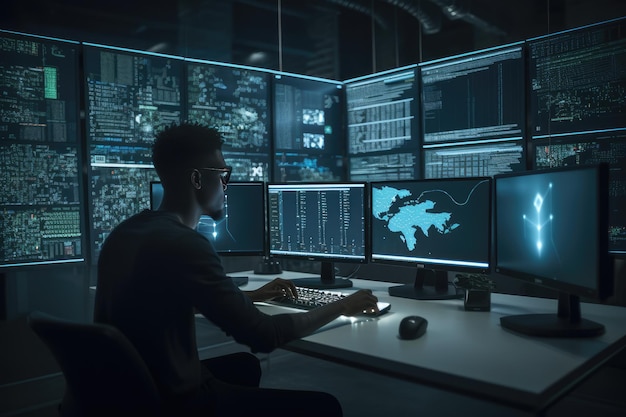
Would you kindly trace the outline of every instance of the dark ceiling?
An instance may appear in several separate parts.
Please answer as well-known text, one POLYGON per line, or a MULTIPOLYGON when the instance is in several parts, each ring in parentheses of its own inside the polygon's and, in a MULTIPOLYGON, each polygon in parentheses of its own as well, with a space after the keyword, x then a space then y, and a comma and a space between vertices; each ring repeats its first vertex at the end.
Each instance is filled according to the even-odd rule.
POLYGON ((4 0, 0 28, 17 31, 216 61, 247 65, 342 80, 388 69, 513 42, 626 15, 626 1, 619 0, 321 0, 179 0, 167 3, 123 0, 92 1, 70 0, 4 0))

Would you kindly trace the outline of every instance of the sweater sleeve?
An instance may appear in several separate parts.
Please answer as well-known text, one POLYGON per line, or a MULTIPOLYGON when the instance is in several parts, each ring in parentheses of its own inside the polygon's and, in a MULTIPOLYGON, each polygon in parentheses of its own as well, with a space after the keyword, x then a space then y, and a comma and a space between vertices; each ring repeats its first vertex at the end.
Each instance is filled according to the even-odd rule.
POLYGON ((337 302, 305 312, 270 315, 261 312, 245 293, 238 288, 225 274, 219 257, 210 242, 198 235, 198 242, 186 242, 187 252, 183 282, 183 291, 198 311, 238 342, 249 346, 253 352, 269 352, 292 340, 306 336, 339 316, 342 312, 342 306, 337 302))
POLYGON ((301 313, 290 314, 293 322, 294 332, 294 338, 299 338, 307 336, 326 324, 339 317, 342 313, 342 307, 340 306, 340 302, 335 302, 301 313))
POLYGON ((246 294, 239 289, 225 274, 220 259, 211 243, 199 234, 180 243, 181 249, 184 253, 184 261, 177 285, 178 291, 183 291, 183 297, 210 321, 237 341, 250 347, 253 352, 268 352, 297 337, 293 319, 288 315, 277 315, 273 316, 265 314, 258 309, 246 294))

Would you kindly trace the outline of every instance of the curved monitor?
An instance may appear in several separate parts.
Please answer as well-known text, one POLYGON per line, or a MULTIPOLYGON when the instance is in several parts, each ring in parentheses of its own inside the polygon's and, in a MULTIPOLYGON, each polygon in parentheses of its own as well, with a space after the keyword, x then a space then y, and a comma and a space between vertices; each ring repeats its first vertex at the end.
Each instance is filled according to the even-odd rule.
POLYGON ((367 262, 366 236, 367 232, 366 209, 368 200, 366 183, 344 182, 346 183, 319 183, 283 184, 271 183, 267 185, 269 241, 269 254, 276 257, 305 259, 323 262, 320 278, 294 280, 298 286, 313 288, 343 288, 352 286, 351 280, 335 277, 333 262, 367 262))
POLYGON ((390 287, 389 295, 418 299, 444 299, 458 297, 456 290, 448 281, 448 271, 461 271, 484 273, 490 270, 491 178, 485 177, 371 182, 371 261, 414 265, 418 267, 415 284, 390 287), (428 280, 434 280, 434 285, 429 285, 428 280))
MULTIPOLYGON (((222 255, 262 256, 266 253, 265 220, 265 188, 263 182, 230 182, 225 193, 225 216, 220 220, 216 221, 208 216, 201 216, 196 230, 212 242, 217 252, 222 255)), ((163 197, 163 188, 160 182, 154 180, 150 185, 150 205, 153 210, 158 209, 163 197)))
POLYGON ((611 295, 613 279, 608 248, 608 167, 604 164, 600 165, 550 169, 494 176, 495 192, 494 220, 495 232, 495 270, 500 273, 559 291, 563 295, 559 297, 558 314, 531 314, 502 317, 501 322, 503 327, 526 334, 546 336, 594 336, 603 332, 604 326, 581 318, 579 297, 584 297, 601 300, 611 295))

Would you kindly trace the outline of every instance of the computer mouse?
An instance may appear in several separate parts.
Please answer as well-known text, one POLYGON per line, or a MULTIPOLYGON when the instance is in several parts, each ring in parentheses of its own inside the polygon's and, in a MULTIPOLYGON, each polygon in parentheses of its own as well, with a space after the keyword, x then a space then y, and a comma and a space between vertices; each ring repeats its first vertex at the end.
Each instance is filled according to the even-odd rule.
POLYGON ((407 316, 402 319, 399 326, 399 337, 402 339, 409 340, 416 339, 422 336, 426 331, 428 325, 428 321, 424 318, 420 316, 407 316))

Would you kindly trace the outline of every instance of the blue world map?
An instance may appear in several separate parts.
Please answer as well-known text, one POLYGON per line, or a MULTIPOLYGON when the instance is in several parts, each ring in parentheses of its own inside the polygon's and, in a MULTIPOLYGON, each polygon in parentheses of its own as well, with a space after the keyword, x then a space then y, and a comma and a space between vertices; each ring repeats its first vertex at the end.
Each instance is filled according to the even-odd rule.
POLYGON ((413 251, 417 244, 417 233, 419 229, 424 237, 428 238, 431 230, 440 234, 449 234, 461 225, 450 221, 453 213, 447 212, 436 212, 437 202, 431 199, 412 198, 411 191, 404 189, 397 189, 387 186, 380 188, 373 188, 373 205, 372 209, 374 217, 386 223, 389 230, 399 235, 409 251, 413 251))

